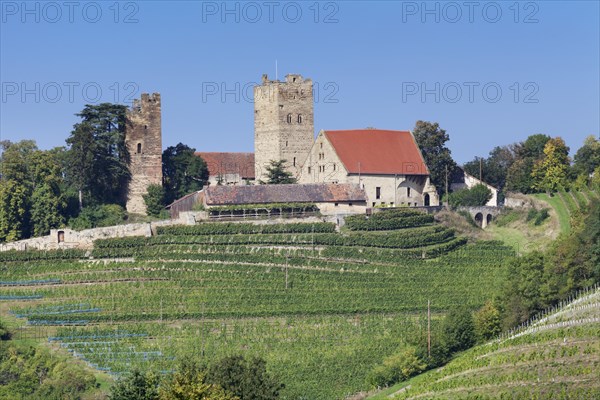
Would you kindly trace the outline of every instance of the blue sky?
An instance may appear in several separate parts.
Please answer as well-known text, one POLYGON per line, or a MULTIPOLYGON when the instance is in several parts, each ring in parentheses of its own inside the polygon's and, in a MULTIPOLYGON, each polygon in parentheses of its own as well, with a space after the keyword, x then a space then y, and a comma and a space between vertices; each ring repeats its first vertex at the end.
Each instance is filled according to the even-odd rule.
POLYGON ((163 107, 163 147, 183 142, 201 151, 253 151, 253 106, 249 87, 265 73, 274 78, 276 59, 279 79, 289 72, 311 77, 318 87, 315 108, 315 130, 372 127, 403 130, 412 129, 418 119, 438 122, 451 135, 450 146, 456 161, 463 162, 488 153, 494 146, 520 141, 534 132, 563 137, 575 151, 587 136, 600 134, 600 10, 598 1, 482 2, 383 2, 299 2, 277 1, 237 2, 166 1, 96 2, 17 2, 1 0, 0 29, 0 133, 3 140, 35 139, 42 149, 63 145, 77 119, 74 115, 87 103, 107 101, 125 103, 145 92, 161 92, 163 107))

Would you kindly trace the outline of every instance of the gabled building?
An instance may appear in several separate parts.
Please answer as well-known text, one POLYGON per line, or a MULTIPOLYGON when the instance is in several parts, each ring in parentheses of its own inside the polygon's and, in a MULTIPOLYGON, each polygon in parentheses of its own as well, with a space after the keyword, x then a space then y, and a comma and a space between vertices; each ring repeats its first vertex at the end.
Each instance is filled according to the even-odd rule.
POLYGON ((300 184, 317 183, 350 183, 359 185, 366 192, 368 207, 403 206, 439 206, 439 200, 435 187, 431 184, 428 170, 421 153, 411 132, 405 131, 382 130, 370 128, 359 130, 320 131, 302 167, 298 180, 300 184))
POLYGON ((255 178, 255 158, 253 153, 231 152, 196 152, 195 154, 200 157, 206 162, 209 173, 209 185, 235 185, 254 184, 255 178))

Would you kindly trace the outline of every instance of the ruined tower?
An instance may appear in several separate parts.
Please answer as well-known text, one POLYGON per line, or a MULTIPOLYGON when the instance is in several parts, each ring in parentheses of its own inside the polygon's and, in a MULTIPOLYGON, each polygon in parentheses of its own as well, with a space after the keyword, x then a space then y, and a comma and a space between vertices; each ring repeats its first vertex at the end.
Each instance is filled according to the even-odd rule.
POLYGON ((254 87, 254 104, 255 112, 254 116, 255 134, 255 172, 256 180, 266 181, 266 167, 271 160, 279 161, 283 159, 287 160, 286 166, 287 170, 298 176, 314 142, 313 93, 313 86, 312 81, 297 74, 288 74, 284 83, 278 80, 270 81, 265 73, 262 78, 262 84, 254 87))
POLYGON ((159 93, 150 94, 143 93, 140 100, 135 98, 132 109, 127 111, 126 133, 125 140, 130 156, 130 166, 131 180, 129 184, 126 207, 129 213, 146 214, 146 206, 142 196, 147 193, 148 186, 152 184, 162 185, 162 143, 161 120, 161 101, 159 93))

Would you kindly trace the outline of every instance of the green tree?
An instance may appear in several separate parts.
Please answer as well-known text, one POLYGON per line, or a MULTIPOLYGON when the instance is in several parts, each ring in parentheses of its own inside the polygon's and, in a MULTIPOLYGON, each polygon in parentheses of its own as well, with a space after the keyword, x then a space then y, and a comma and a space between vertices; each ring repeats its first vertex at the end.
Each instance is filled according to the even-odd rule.
POLYGON ((567 186, 567 175, 569 170, 570 162, 568 154, 569 150, 562 138, 558 137, 548 141, 544 148, 544 157, 537 161, 532 170, 533 186, 534 190, 553 192, 559 189, 567 186))
POLYGON ((458 190, 449 194, 449 203, 452 207, 465 206, 484 206, 492 197, 492 193, 490 189, 486 186, 482 184, 477 184, 471 188, 467 188, 458 190))
POLYGON ((414 128, 413 134, 422 154, 427 167, 430 173, 430 178, 432 183, 436 188, 440 196, 444 193, 446 184, 446 175, 448 172, 448 180, 450 184, 457 172, 457 166, 452 158, 451 153, 445 143, 449 140, 449 136, 446 131, 440 128, 438 123, 434 123, 418 120, 414 128))
POLYGON ((207 380, 222 387, 242 400, 273 400, 277 399, 284 385, 280 383, 267 372, 266 363, 263 359, 257 358, 251 358, 249 361, 240 355, 225 358, 212 365, 209 370, 207 376, 207 380))
POLYGON ((450 353, 467 349, 475 344, 475 331, 473 319, 471 312, 464 308, 451 310, 444 320, 442 330, 443 340, 445 343, 450 353))
POLYGON ((68 179, 81 193, 80 198, 84 196, 88 198, 88 204, 103 204, 112 203, 124 205, 126 200, 126 189, 130 180, 129 163, 130 157, 125 142, 126 106, 108 103, 103 103, 98 105, 86 105, 82 112, 76 115, 82 118, 81 122, 74 125, 74 129, 67 140, 69 157, 68 179))
POLYGON ((159 381, 158 376, 150 372, 142 372, 136 369, 131 372, 120 379, 111 387, 111 391, 109 396, 109 400, 158 400, 159 396, 158 385, 159 387, 159 381))
POLYGON ((532 193, 534 181, 532 175, 533 168, 537 161, 544 156, 544 150, 546 143, 552 138, 543 134, 536 134, 528 137, 524 142, 514 145, 515 159, 507 171, 506 182, 506 190, 524 193, 532 193))
POLYGON ((29 237, 30 225, 30 190, 20 182, 12 180, 4 180, 0 181, 0 242, 7 241, 14 241, 29 237))
POLYGON ((61 157, 63 150, 59 148, 49 151, 37 151, 34 153, 32 169, 34 190, 33 188, 31 207, 31 223, 34 236, 40 236, 49 234, 50 230, 64 225, 67 203, 62 192, 64 190, 63 171, 61 163, 61 157))
POLYGON ((159 389, 159 400, 239 400, 239 398, 227 392, 219 385, 208 383, 205 378, 206 374, 203 370, 189 360, 185 360, 178 369, 159 389))
POLYGON ((546 304, 542 289, 543 283, 545 261, 542 253, 536 251, 508 261, 507 278, 506 284, 503 292, 501 313, 504 328, 510 328, 518 325, 524 322, 528 319, 535 313, 543 309, 546 304))
POLYGON ((156 217, 159 217, 165 206, 165 191, 162 185, 158 185, 154 184, 149 186, 147 190, 147 194, 143 195, 144 200, 147 208, 148 215, 156 217))
POLYGON ((105 205, 85 207, 77 217, 70 220, 68 225, 73 229, 79 230, 111 226, 123 224, 127 217, 126 210, 121 206, 117 204, 105 204, 105 205))
POLYGON ((591 175, 596 168, 600 167, 600 140, 590 135, 585 140, 584 144, 576 153, 574 157, 574 169, 577 174, 582 174, 587 176, 591 175))
POLYGON ((481 166, 482 175, 481 179, 485 182, 497 188, 502 191, 506 184, 507 175, 510 168, 516 160, 515 145, 499 146, 494 148, 489 154, 488 158, 481 158, 477 157, 473 160, 464 164, 463 168, 466 172, 475 177, 480 178, 480 168, 481 166))
POLYGON ((208 180, 209 174, 205 161, 200 157, 195 154, 195 149, 181 143, 174 146, 168 147, 163 153, 162 157, 163 165, 163 177, 165 192, 165 203, 169 204, 175 200, 193 192, 201 190, 208 180))
POLYGON ((267 175, 267 184, 293 184, 297 182, 291 173, 285 169, 285 164, 288 160, 281 160, 277 161, 275 160, 271 160, 269 165, 266 167, 267 175))
POLYGON ((501 331, 501 325, 500 312, 491 301, 487 301, 482 308, 479 309, 474 315, 473 322, 474 320, 474 328, 476 337, 479 342, 484 342, 495 338, 501 331))

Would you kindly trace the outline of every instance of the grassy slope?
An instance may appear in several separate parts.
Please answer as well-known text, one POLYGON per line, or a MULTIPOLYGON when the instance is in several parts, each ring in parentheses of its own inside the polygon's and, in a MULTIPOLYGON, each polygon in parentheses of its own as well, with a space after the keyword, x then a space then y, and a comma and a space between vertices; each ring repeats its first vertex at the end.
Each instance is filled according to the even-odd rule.
POLYGON ((560 310, 537 322, 533 322, 529 328, 510 337, 475 347, 459 355, 446 366, 423 374, 374 395, 371 400, 396 399, 457 399, 520 398, 552 399, 556 398, 589 399, 600 399, 600 289, 591 294, 583 296, 560 310))
POLYGON ((550 205, 555 211, 558 217, 561 232, 567 234, 570 232, 570 212, 568 207, 559 195, 549 196, 544 193, 531 195, 537 199, 543 201, 550 205))

